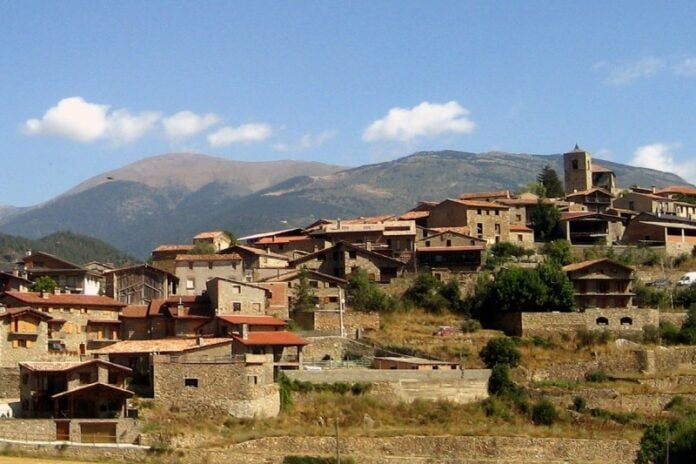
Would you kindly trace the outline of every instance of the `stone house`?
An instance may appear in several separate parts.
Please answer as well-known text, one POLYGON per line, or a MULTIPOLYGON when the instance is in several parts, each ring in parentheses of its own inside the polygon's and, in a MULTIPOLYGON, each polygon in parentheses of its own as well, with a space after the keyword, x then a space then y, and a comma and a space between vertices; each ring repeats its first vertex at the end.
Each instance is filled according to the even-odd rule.
POLYGON ((227 232, 221 231, 208 231, 202 232, 194 236, 192 241, 194 246, 205 244, 211 245, 216 253, 232 245, 233 240, 227 232))
POLYGON ((287 326, 287 322, 271 316, 249 315, 221 315, 216 317, 216 336, 222 337, 229 336, 234 334, 239 335, 245 332, 257 332, 280 331, 285 330, 287 326))
POLYGON ((28 307, 20 307, 10 308, 0 307, 0 367, 16 367, 17 363, 23 361, 46 359, 51 351, 49 342, 52 326, 49 322, 53 319, 50 315, 28 307))
POLYGON ((601 213, 614 206, 613 204, 614 198, 611 192, 600 188, 592 188, 592 189, 574 192, 570 193, 565 196, 566 201, 584 205, 589 212, 601 213))
POLYGON ((341 241, 376 252, 406 262, 411 261, 413 257, 414 245, 416 234, 416 223, 412 220, 400 220, 391 215, 331 221, 320 226, 310 232, 310 237, 334 245, 341 241))
POLYGON ((277 318, 285 320, 289 319, 289 300, 292 296, 292 291, 288 288, 288 284, 286 282, 272 280, 268 281, 262 281, 254 284, 269 291, 270 292, 270 296, 267 301, 266 314, 277 318))
POLYGON ((468 228, 470 234, 484 240, 489 244, 510 240, 510 219, 508 206, 493 202, 474 200, 463 200, 447 199, 433 207, 428 218, 428 228, 449 227, 459 227, 464 226, 468 228))
POLYGON ((658 215, 667 214, 675 214, 675 201, 666 196, 660 196, 653 193, 646 193, 631 191, 620 194, 620 196, 614 200, 614 207, 629 210, 639 213, 650 213, 658 215))
POLYGON ((176 257, 180 255, 184 255, 189 253, 193 249, 193 245, 187 244, 168 244, 164 245, 160 245, 151 251, 151 261, 153 266, 157 268, 171 273, 176 275, 176 257))
POLYGON ((235 314, 248 314, 265 315, 268 301, 271 293, 270 291, 257 285, 239 281, 220 278, 213 278, 206 283, 207 294, 210 300, 213 311, 215 315, 235 314))
POLYGON ((20 374, 20 398, 23 417, 90 418, 107 418, 126 417, 126 399, 133 397, 133 392, 125 388, 125 378, 131 373, 131 369, 102 360, 89 360, 87 361, 59 362, 23 362, 19 364, 20 374))
POLYGON ((424 201, 419 201, 417 206, 399 216, 398 219, 401 220, 413 220, 415 223, 417 228, 423 228, 427 227, 428 218, 432 209, 438 202, 424 201))
POLYGON ((36 251, 31 251, 23 258, 21 271, 27 279, 34 281, 40 277, 46 276, 52 278, 63 292, 76 293, 88 295, 99 295, 101 290, 101 272, 87 269, 58 257, 44 252, 36 251))
POLYGON ((622 242, 628 244, 655 246, 664 247, 667 254, 671 256, 677 256, 684 253, 690 254, 696 245, 696 221, 680 218, 664 216, 658 216, 647 213, 641 213, 629 222, 624 233, 622 242))
POLYGON ((563 154, 564 166, 564 175, 565 193, 568 194, 585 191, 595 188, 601 188, 613 193, 616 188, 616 177, 613 171, 605 167, 593 164, 591 154, 576 145, 573 150, 563 154))
POLYGON ((245 268, 241 256, 236 253, 230 253, 228 254, 200 255, 185 254, 176 256, 175 261, 175 275, 179 280, 178 293, 185 295, 201 295, 206 289, 206 285, 209 280, 218 277, 223 277, 232 280, 240 281, 245 280, 245 268))
POLYGON ((73 294, 39 293, 10 291, 0 295, 0 303, 9 308, 23 307, 28 306, 47 315, 51 316, 48 345, 49 351, 68 354, 82 355, 111 343, 120 340, 120 323, 119 316, 125 305, 105 296, 73 294))
POLYGON ((299 258, 292 261, 291 266, 295 268, 305 267, 327 275, 345 279, 356 269, 361 268, 367 272, 371 280, 378 282, 389 282, 391 278, 397 277, 401 273, 405 266, 403 262, 363 248, 344 242, 340 242, 333 246, 299 258))
POLYGON ((279 386, 274 382, 272 355, 248 355, 219 357, 213 360, 199 357, 189 353, 184 356, 166 355, 154 355, 153 360, 154 401, 163 407, 189 413, 204 414, 208 416, 229 415, 242 418, 273 417, 280 412, 279 386))
POLYGON ((104 271, 105 295, 128 305, 137 305, 146 304, 154 299, 165 298, 175 294, 179 280, 174 274, 146 264, 135 265, 112 270, 104 271))
POLYGON ((302 369, 302 350, 308 343, 305 339, 294 333, 286 331, 251 331, 245 330, 240 334, 232 334, 233 345, 232 346, 232 353, 238 355, 272 355, 274 370, 274 378, 276 380, 281 370, 288 369, 302 369))
MULTIPOLYGON (((336 277, 311 269, 307 269, 307 282, 312 292, 315 303, 315 309, 324 310, 338 310, 348 282, 344 279, 336 277)), ((262 285, 273 283, 285 285, 286 291, 285 310, 289 312, 292 308, 295 297, 295 290, 300 284, 300 280, 301 270, 294 270, 267 280, 258 284, 262 285)))
POLYGON ((560 226, 564 233, 564 238, 574 245, 611 245, 621 240, 624 234, 625 227, 624 222, 624 218, 604 213, 582 212, 563 212, 561 215, 560 226))
POLYGON ((534 230, 530 227, 526 225, 522 224, 510 224, 510 242, 522 247, 531 249, 535 247, 535 241, 534 230))
POLYGON ((423 231, 424 237, 416 242, 417 269, 428 267, 436 278, 448 280, 462 273, 468 273, 476 271, 485 260, 486 240, 449 230, 432 234, 427 229, 423 231))
MULTIPOLYGON (((277 275, 288 268, 289 257, 285 255, 275 253, 259 248, 236 244, 229 247, 221 251, 221 256, 228 255, 236 255, 242 259, 244 274, 230 280, 236 280, 250 282, 255 282, 270 276, 277 275)), ((227 277, 222 274, 217 277, 227 277)))
POLYGON ((607 258, 602 258, 568 265, 563 267, 573 285, 576 307, 581 310, 592 308, 631 308, 634 294, 631 290, 633 268, 607 258))
POLYGON ((7 291, 16 291, 25 292, 29 291, 33 283, 31 280, 21 277, 17 271, 10 273, 4 272, 0 272, 0 293, 7 291))

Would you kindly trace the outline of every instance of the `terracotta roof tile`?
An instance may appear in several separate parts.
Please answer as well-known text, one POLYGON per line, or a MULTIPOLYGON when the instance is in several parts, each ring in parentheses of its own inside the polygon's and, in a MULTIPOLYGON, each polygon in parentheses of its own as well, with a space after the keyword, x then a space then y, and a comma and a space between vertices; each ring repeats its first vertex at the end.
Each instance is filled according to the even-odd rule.
POLYGON ((232 338, 202 338, 200 346, 196 338, 167 338, 165 339, 143 340, 130 340, 122 341, 94 351, 91 353, 98 354, 137 353, 173 353, 182 352, 193 349, 228 344, 232 342, 232 338))
POLYGON ((468 251, 477 251, 484 250, 486 246, 480 245, 475 245, 473 246, 455 246, 445 247, 447 246, 439 247, 423 247, 417 249, 417 253, 436 252, 445 252, 468 251))
POLYGON ((4 294, 24 303, 30 305, 50 305, 80 307, 105 307, 122 308, 126 305, 106 296, 96 295, 70 294, 58 294, 48 293, 43 296, 39 293, 29 292, 8 291, 4 294))
POLYGON ((607 262, 620 267, 627 269, 633 270, 633 268, 608 258, 598 258, 600 259, 589 260, 571 264, 564 266, 562 269, 567 272, 570 272, 585 268, 602 262, 607 262))
POLYGON ((298 242, 310 240, 310 237, 307 235, 302 235, 298 236, 278 236, 266 237, 259 239, 254 243, 264 245, 271 244, 282 244, 294 242, 298 242))
POLYGON ((476 208, 484 208, 505 209, 509 209, 508 205, 505 205, 491 201, 466 200, 454 199, 449 199, 444 201, 449 201, 464 205, 469 207, 476 208))
POLYGON ((510 231, 521 232, 533 232, 533 230, 525 225, 519 224, 510 224, 510 231))
POLYGON ((462 193, 459 197, 459 199, 464 200, 474 200, 490 198, 503 198, 507 199, 511 198, 511 192, 508 190, 504 190, 500 191, 480 192, 472 192, 462 193))
POLYGON ((148 305, 127 305, 123 310, 120 316, 126 318, 146 318, 148 311, 148 305))
POLYGON ((658 190, 656 193, 661 194, 681 194, 685 195, 696 196, 696 187, 672 185, 674 186, 668 186, 658 190))
POLYGON ((19 365, 33 371, 55 372, 66 371, 94 364, 100 364, 114 370, 119 370, 127 372, 131 372, 132 370, 125 366, 99 359, 91 359, 84 361, 73 361, 51 362, 20 362, 19 365))
POLYGON ((192 238, 197 239, 205 239, 214 238, 223 235, 227 235, 225 232, 221 231, 205 231, 199 233, 192 238))
POLYGON ((429 217, 430 213, 430 211, 410 211, 405 213, 400 216, 399 217, 400 220, 410 220, 422 218, 427 217, 429 217))
POLYGON ((164 245, 160 245, 151 251, 153 252, 176 251, 187 251, 191 250, 195 246, 188 244, 166 244, 164 245))
POLYGON ((236 253, 232 253, 228 254, 208 254, 204 255, 188 254, 184 254, 176 255, 175 261, 179 262, 180 261, 184 262, 193 261, 241 261, 241 256, 236 253))

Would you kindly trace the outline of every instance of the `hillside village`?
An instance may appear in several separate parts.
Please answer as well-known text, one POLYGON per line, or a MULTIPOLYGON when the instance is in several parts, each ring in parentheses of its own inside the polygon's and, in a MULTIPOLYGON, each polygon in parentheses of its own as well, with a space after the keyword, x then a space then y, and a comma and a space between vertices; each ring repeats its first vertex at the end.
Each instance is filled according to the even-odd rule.
MULTIPOLYGON (((493 385, 503 379, 517 384, 558 387, 587 380, 588 373, 612 373, 622 380, 653 387, 636 393, 655 395, 635 400, 622 392, 607 397, 582 385, 593 409, 660 416, 676 395, 695 401, 696 351, 676 335, 696 323, 674 300, 675 275, 664 268, 696 258, 696 188, 685 186, 636 186, 621 188, 614 172, 593 162, 592 155, 578 147, 564 154, 563 191, 553 196, 538 184, 524 193, 506 191, 464 193, 458 198, 420 202, 408 211, 371 217, 322 219, 302 227, 235 237, 228 231, 202 231, 185 244, 162 244, 153 249, 149 262, 118 267, 98 262, 76 264, 40 250, 30 250, 12 271, 0 273, 0 399, 0 437, 39 441, 94 442, 176 447, 177 441, 143 429, 143 419, 154 409, 185 415, 251 420, 280 417, 288 404, 287 396, 320 388, 335 384, 388 401, 439 406, 442 400, 462 408, 476 403, 501 408, 503 395, 493 385), (478 352, 493 340, 517 340, 526 355, 548 344, 569 344, 584 337, 590 349, 514 369, 504 374, 478 352), (493 292, 478 299, 480 289, 524 273, 545 272, 552 261, 563 272, 548 282, 547 301, 539 306, 513 293, 512 302, 493 292), (389 327, 394 320, 414 325, 407 336, 393 339, 389 327), (431 333, 418 333, 417 322, 445 314, 431 333), (678 347, 659 347, 660 327, 668 327, 678 347), (623 351, 593 346, 601 338, 622 340, 623 351), (631 257, 650 254, 652 269, 631 257), (415 318, 395 308, 409 301, 415 318), (667 288, 672 302, 651 298, 667 288), (552 242, 566 254, 556 262, 552 242)), ((530 393, 530 400, 564 409, 573 399, 574 393, 541 390, 530 393)), ((640 425, 632 425, 632 441, 613 444, 617 462, 633 462, 640 425)), ((374 428, 373 412, 361 414, 362 428, 374 428)), ((606 425, 613 437, 621 436, 620 426, 606 425)), ((574 421, 588 421, 577 406, 574 421)), ((312 430, 330 418, 317 415, 312 430)))

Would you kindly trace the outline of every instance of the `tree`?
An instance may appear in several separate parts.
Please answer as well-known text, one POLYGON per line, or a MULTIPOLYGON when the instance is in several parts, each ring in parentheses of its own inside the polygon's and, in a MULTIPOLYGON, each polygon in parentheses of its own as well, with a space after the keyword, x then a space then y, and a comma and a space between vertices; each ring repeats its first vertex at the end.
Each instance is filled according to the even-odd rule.
POLYGON ((292 312, 305 311, 312 311, 315 307, 315 293, 309 282, 309 271, 305 268, 301 268, 299 275, 299 281, 294 290, 294 298, 292 304, 292 312))
POLYGON ((435 278, 428 269, 419 273, 411 286, 405 292, 404 297, 416 305, 435 313, 440 312, 449 306, 448 300, 441 295, 442 283, 435 278))
POLYGON ((537 271, 541 280, 546 287, 545 296, 545 300, 543 303, 543 311, 558 311, 565 312, 572 311, 575 307, 574 288, 565 271, 555 262, 543 263, 538 267, 537 271))
POLYGON ((215 247, 212 243, 204 242, 197 242, 188 252, 188 254, 195 255, 211 255, 216 253, 215 247))
POLYGON ((512 339, 507 337, 499 337, 489 340, 488 342, 480 352, 479 355, 489 369, 499 364, 504 364, 510 367, 515 367, 519 364, 521 357, 521 353, 512 339))
POLYGON ((538 403, 533 406, 531 414, 532 422, 536 425, 542 425, 551 426, 559 418, 559 414, 552 402, 546 398, 542 398, 538 403))
POLYGON ((348 279, 348 284, 347 291, 351 306, 353 309, 361 311, 387 311, 395 308, 395 300, 387 295, 378 288, 375 283, 370 280, 366 271, 362 268, 358 268, 351 273, 348 279))
POLYGON ((499 271, 492 286, 487 306, 503 312, 510 312, 519 311, 532 312, 543 311, 546 300, 546 288, 537 271, 515 267, 511 268, 503 269, 499 271))
POLYGON ((570 242, 564 239, 558 239, 545 243, 542 249, 542 252, 548 260, 555 262, 562 266, 572 263, 574 259, 572 254, 570 242))
POLYGON ((536 179, 538 183, 542 184, 546 193, 546 196, 550 198, 564 197, 564 188, 555 170, 548 165, 546 165, 538 175, 536 179))
POLYGON ((32 284, 31 290, 37 292, 41 292, 52 293, 58 285, 56 281, 52 278, 48 276, 42 276, 37 278, 33 285, 32 284))
POLYGON ((530 214, 530 221, 534 230, 536 241, 545 242, 561 237, 560 224, 561 215, 560 211, 555 205, 544 202, 540 199, 535 207, 530 214))

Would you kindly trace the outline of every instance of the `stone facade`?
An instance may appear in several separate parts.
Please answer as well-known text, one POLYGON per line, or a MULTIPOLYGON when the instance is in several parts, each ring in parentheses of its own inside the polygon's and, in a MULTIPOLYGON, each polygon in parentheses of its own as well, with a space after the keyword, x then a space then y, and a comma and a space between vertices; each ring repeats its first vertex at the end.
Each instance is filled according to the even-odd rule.
POLYGON ((576 145, 575 149, 570 152, 564 153, 563 157, 564 161, 564 180, 566 194, 570 194, 577 191, 585 191, 592 188, 592 159, 589 153, 581 149, 576 145))
MULTIPOLYGON (((320 310, 318 311, 298 312, 293 315, 293 318, 302 329, 319 332, 328 335, 341 335, 341 316, 339 310, 320 310)), ((365 331, 379 330, 380 322, 380 317, 378 313, 367 313, 352 311, 344 311, 343 316, 343 334, 350 338, 357 338, 365 331)))
MULTIPOLYGON (((75 419, 67 421, 50 419, 16 419, 0 420, 0 439, 13 440, 41 441, 45 442, 56 441, 64 441, 64 437, 57 437, 57 422, 67 422, 69 429, 68 441, 76 443, 94 443, 96 437, 89 433, 89 427, 85 428, 84 424, 111 424, 116 433, 108 438, 112 438, 111 443, 132 444, 138 442, 140 434, 137 420, 127 418, 103 420, 93 419, 75 419)), ((99 452, 98 448, 92 450, 82 447, 61 449, 60 455, 64 458, 71 456, 82 459, 92 456, 104 456, 99 454, 91 455, 92 451, 99 452), (72 454, 69 450, 75 451, 72 454)), ((51 446, 42 449, 36 445, 32 445, 30 452, 45 456, 55 456, 56 447, 51 446)), ((129 450, 123 450, 125 455, 129 454, 129 450)), ((99 442, 106 442, 105 438, 99 442)), ((116 462, 109 459, 108 462, 116 462)))
POLYGON ((499 315, 496 321, 497 326, 509 335, 526 336, 550 336, 560 333, 574 333, 581 329, 588 330, 609 330, 619 336, 623 334, 633 334, 642 332, 642 328, 647 325, 659 326, 660 312, 658 310, 645 308, 632 308, 628 309, 590 309, 580 312, 524 313, 520 312, 499 315))
POLYGON ((211 279, 219 277, 237 281, 244 281, 244 268, 241 257, 235 253, 224 255, 180 255, 176 257, 175 262, 176 267, 174 273, 179 280, 178 293, 185 295, 200 295, 206 288, 206 282, 211 279))
POLYGON ((273 383, 273 361, 271 355, 252 355, 232 358, 228 362, 181 361, 165 356, 155 356, 154 361, 154 393, 155 401, 169 408, 175 408, 184 412, 208 415, 231 415, 237 417, 272 417, 278 414, 280 406, 278 385, 273 383), (255 358, 253 363, 248 362, 251 357, 255 358))
POLYGON ((428 228, 457 227, 467 227, 470 235, 485 240, 489 245, 502 241, 510 241, 510 224, 509 207, 504 205, 491 202, 479 201, 456 200, 448 199, 433 207, 428 218, 428 228))
POLYGON ((576 307, 581 310, 588 308, 629 308, 632 303, 633 294, 631 290, 633 269, 618 262, 605 258, 571 264, 563 267, 569 278, 574 288, 574 296, 576 307))
POLYGON ((261 287, 239 281, 235 281, 219 278, 213 278, 206 283, 206 288, 213 308, 217 315, 234 314, 251 314, 266 315, 267 298, 270 294, 270 291, 261 287))
POLYGON ((18 369, 15 367, 0 367, 0 398, 6 398, 10 399, 19 398, 19 394, 20 378, 18 369))

